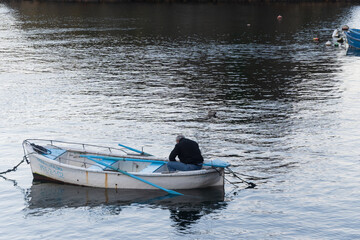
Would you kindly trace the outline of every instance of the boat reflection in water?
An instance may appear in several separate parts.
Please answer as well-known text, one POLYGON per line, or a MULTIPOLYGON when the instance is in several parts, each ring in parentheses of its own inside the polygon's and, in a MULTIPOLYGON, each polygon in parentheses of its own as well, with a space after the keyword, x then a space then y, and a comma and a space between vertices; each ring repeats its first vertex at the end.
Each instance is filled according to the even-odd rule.
POLYGON ((28 203, 29 215, 36 215, 55 211, 62 208, 95 207, 102 207, 106 208, 107 212, 111 214, 120 214, 121 208, 129 205, 136 204, 151 205, 151 207, 157 206, 163 209, 169 209, 170 213, 170 217, 177 227, 181 229, 195 222, 203 216, 226 207, 226 202, 224 202, 224 192, 223 188, 213 188, 186 190, 180 190, 184 195, 180 196, 164 195, 164 192, 156 190, 140 190, 112 189, 96 188, 46 182, 34 182, 28 193, 26 198, 28 203))

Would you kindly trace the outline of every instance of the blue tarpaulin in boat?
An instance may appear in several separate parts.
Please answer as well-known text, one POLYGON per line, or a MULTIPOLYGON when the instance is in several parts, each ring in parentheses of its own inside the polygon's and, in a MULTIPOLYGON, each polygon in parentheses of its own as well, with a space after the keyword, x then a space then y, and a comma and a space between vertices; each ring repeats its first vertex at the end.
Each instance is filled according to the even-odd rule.
POLYGON ((49 152, 48 154, 42 154, 46 157, 50 159, 54 160, 58 157, 65 153, 67 151, 63 149, 49 149, 48 148, 49 152))

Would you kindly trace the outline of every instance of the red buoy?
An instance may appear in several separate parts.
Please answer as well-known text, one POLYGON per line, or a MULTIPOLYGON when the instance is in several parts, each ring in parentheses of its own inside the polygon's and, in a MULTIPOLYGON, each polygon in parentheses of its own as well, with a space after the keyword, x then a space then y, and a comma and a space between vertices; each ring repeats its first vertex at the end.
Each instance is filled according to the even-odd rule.
POLYGON ((281 21, 283 17, 280 15, 278 15, 277 18, 278 21, 281 21))

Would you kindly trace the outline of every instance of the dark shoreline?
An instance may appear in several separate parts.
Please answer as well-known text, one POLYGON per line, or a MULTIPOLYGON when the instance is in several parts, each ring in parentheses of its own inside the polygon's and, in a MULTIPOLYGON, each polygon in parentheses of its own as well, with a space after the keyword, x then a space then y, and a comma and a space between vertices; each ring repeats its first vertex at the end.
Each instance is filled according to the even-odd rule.
POLYGON ((199 3, 226 4, 228 3, 233 4, 253 4, 257 5, 266 4, 285 4, 289 3, 300 4, 319 4, 326 3, 333 4, 331 3, 352 4, 359 4, 360 0, 9 0, 1 1, 0 2, 23 2, 21 1, 28 2, 40 3, 51 2, 76 3, 169 3, 167 4, 178 3, 183 4, 190 3, 199 4, 199 3))

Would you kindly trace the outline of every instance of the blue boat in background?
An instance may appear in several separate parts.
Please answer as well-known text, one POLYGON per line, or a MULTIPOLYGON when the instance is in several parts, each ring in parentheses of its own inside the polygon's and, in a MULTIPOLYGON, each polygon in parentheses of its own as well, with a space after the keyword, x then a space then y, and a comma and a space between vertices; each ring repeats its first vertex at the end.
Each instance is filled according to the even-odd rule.
POLYGON ((353 48, 358 49, 360 50, 360 32, 352 31, 345 31, 345 33, 348 45, 353 48))
POLYGON ((350 29, 349 30, 350 34, 355 37, 360 39, 360 29, 356 29, 352 28, 350 29))

